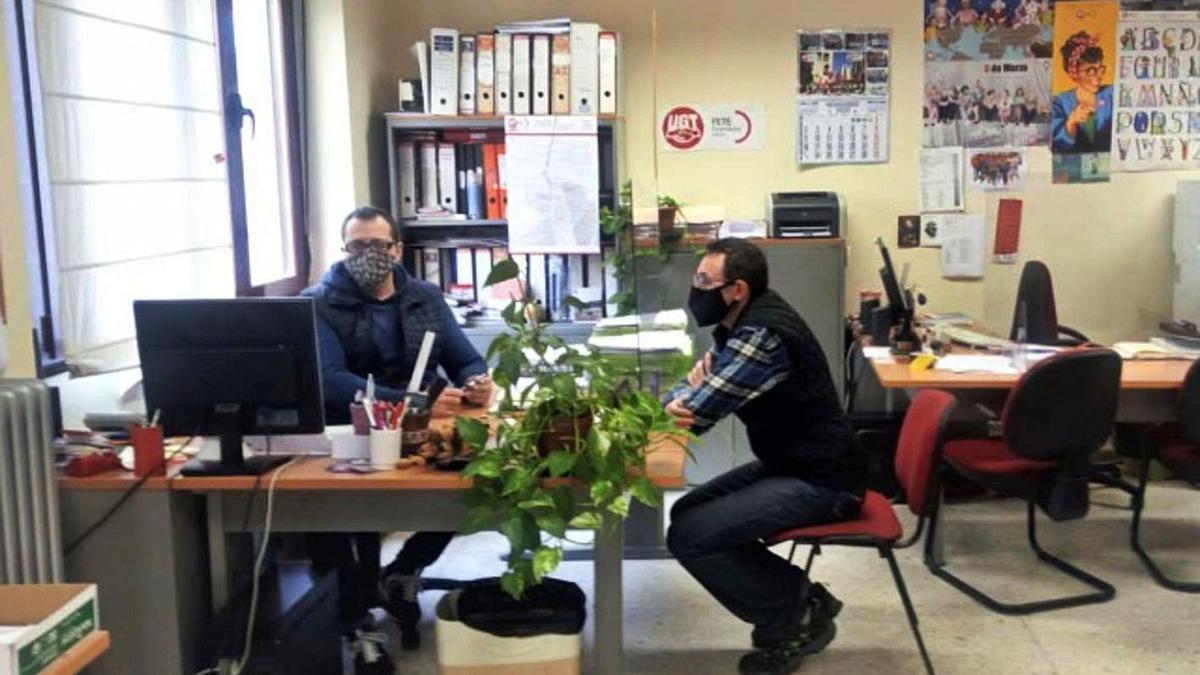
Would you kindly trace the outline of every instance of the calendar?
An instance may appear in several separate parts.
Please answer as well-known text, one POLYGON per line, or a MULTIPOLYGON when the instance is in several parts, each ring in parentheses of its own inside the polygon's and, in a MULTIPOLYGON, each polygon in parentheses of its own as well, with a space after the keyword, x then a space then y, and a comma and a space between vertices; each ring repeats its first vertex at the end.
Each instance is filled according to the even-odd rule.
POLYGON ((823 99, 805 98, 798 101, 797 161, 798 165, 828 164, 883 163, 889 160, 888 103, 887 98, 867 99, 823 99))

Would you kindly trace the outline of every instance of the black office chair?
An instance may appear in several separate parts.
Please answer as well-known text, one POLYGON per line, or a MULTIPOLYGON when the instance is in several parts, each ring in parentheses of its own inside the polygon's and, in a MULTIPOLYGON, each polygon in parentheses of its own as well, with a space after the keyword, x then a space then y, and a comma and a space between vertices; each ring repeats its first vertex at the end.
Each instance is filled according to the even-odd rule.
POLYGON ((1138 487, 1133 497, 1133 515, 1131 525, 1131 547, 1157 583, 1171 590, 1194 593, 1200 593, 1200 581, 1180 581, 1167 577, 1142 546, 1140 539, 1140 525, 1145 506, 1147 482, 1151 462, 1156 459, 1166 465, 1175 476, 1194 483, 1200 482, 1200 360, 1188 370, 1178 401, 1178 412, 1179 426, 1177 433, 1165 434, 1153 441, 1143 440, 1143 465, 1138 487))
POLYGON ((1092 587, 1094 591, 1073 596, 1021 603, 1006 603, 997 600, 947 570, 933 555, 934 532, 927 535, 925 562, 932 573, 985 606, 1003 614, 1024 614, 1108 601, 1116 594, 1112 585, 1043 550, 1036 539, 1036 506, 1056 521, 1082 518, 1088 511, 1088 488, 1089 456, 1106 441, 1112 430, 1117 407, 1122 360, 1115 352, 1105 349, 1076 349, 1054 355, 1035 364, 1022 377, 1008 397, 1001 419, 1002 439, 951 440, 944 443, 943 462, 970 479, 999 493, 1022 497, 1027 503, 1027 538, 1039 560, 1092 587))
POLYGON ((1026 262, 1021 275, 1010 333, 1010 339, 1015 340, 1019 339, 1018 330, 1023 323, 1026 329, 1025 341, 1029 343, 1062 346, 1078 346, 1090 342, 1087 336, 1072 328, 1058 324, 1052 280, 1048 267, 1039 260, 1026 262))

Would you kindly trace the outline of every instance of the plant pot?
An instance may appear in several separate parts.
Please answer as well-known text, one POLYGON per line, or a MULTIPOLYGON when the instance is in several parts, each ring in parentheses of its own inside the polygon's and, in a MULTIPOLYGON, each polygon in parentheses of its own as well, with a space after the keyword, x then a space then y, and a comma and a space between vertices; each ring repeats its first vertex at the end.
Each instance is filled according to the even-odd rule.
POLYGON ((660 233, 668 233, 674 231, 677 211, 677 207, 658 207, 658 225, 660 233))
POLYGON ((540 457, 545 457, 556 451, 564 449, 571 451, 575 451, 576 427, 579 433, 578 438, 582 441, 591 429, 593 422, 592 415, 582 415, 577 418, 557 417, 552 418, 548 421, 547 428, 543 430, 538 438, 538 449, 540 457))

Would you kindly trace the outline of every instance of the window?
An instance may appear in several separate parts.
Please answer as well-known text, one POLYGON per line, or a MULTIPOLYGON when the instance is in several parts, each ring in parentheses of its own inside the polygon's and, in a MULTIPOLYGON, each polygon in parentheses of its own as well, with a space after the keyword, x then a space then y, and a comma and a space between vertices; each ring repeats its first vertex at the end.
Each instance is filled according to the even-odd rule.
POLYGON ((132 3, 97 0, 6 0, 17 20, 27 125, 34 229, 27 241, 40 264, 38 301, 42 374, 61 361, 84 373, 136 364, 131 301, 144 298, 222 297, 297 292, 308 275, 308 255, 302 220, 295 19, 297 0, 144 0, 132 3))
POLYGON ((216 0, 220 52, 232 210, 235 227, 235 254, 238 295, 291 294, 300 291, 307 279, 309 262, 302 215, 298 102, 299 98, 295 41, 295 4, 278 0, 216 0))

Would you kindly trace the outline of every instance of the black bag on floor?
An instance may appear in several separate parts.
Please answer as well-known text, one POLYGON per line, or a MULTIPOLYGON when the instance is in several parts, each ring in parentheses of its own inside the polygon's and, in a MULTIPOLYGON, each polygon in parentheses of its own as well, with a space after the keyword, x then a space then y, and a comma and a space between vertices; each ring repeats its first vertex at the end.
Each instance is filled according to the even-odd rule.
POLYGON ((516 600, 502 589, 499 578, 486 578, 469 582, 461 591, 456 600, 454 613, 459 621, 474 629, 500 637, 530 637, 548 634, 577 634, 581 632, 586 618, 585 594, 576 584, 546 577, 540 584, 527 589, 522 600, 516 600))

